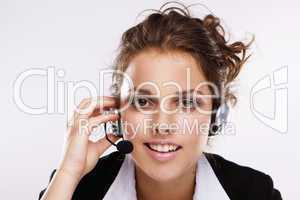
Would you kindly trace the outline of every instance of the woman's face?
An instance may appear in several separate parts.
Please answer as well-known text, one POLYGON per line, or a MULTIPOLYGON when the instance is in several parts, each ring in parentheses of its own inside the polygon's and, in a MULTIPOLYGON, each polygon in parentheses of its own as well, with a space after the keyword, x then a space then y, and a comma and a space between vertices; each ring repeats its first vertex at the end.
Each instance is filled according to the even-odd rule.
POLYGON ((210 121, 210 115, 199 112, 203 110, 207 111, 211 109, 212 104, 211 100, 200 95, 210 95, 208 87, 203 83, 206 81, 203 73, 192 56, 186 53, 177 51, 162 53, 156 50, 152 49, 140 53, 133 58, 129 64, 126 73, 131 78, 134 88, 126 87, 122 88, 121 97, 121 107, 128 103, 132 94, 133 100, 129 107, 122 114, 122 118, 124 129, 124 138, 130 140, 134 146, 132 156, 137 166, 145 174, 157 181, 166 181, 173 180, 185 174, 194 167, 201 154, 203 149, 207 142, 208 128, 210 121), (191 91, 192 89, 196 89, 195 92, 191 91))

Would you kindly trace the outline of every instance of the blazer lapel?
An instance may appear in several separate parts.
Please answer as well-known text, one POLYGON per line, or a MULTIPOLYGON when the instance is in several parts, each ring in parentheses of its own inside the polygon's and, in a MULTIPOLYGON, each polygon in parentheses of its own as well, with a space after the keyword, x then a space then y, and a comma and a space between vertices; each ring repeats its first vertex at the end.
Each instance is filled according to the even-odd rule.
POLYGON ((135 180, 134 169, 134 162, 132 159, 130 154, 126 154, 124 161, 121 167, 117 176, 104 197, 103 200, 112 200, 119 199, 132 200, 136 200, 135 180))
POLYGON ((219 199, 226 200, 230 200, 230 199, 225 191, 222 186, 212 168, 205 155, 203 153, 197 163, 196 182, 195 191, 194 193, 193 200, 203 200, 201 199, 210 200, 214 200, 219 199))
MULTIPOLYGON (((203 153, 197 163, 196 182, 195 191, 193 196, 193 200, 203 200, 201 199, 210 200, 214 200, 219 199, 226 200, 230 200, 230 199, 223 188, 213 170, 210 164, 203 153)), ((103 199, 106 200, 124 199, 127 200, 137 200, 135 187, 134 162, 132 159, 130 154, 126 155, 118 174, 114 181, 111 185, 108 191, 105 195, 103 199)))

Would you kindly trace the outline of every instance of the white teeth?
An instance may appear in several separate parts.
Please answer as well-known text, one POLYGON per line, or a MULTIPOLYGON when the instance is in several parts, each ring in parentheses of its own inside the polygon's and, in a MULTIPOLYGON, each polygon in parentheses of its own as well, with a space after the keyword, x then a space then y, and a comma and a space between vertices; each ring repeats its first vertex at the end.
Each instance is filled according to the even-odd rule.
POLYGON ((174 151, 176 150, 178 146, 177 145, 167 144, 150 144, 148 145, 152 148, 150 149, 153 149, 160 152, 165 152, 174 151))

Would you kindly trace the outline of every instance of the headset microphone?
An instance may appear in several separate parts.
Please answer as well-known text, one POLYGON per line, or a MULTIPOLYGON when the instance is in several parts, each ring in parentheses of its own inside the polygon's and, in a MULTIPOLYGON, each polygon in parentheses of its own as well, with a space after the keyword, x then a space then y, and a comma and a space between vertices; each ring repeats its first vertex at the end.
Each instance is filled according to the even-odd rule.
POLYGON ((121 122, 121 118, 120 113, 116 110, 112 110, 108 111, 104 111, 104 114, 107 114, 112 112, 115 113, 117 112, 119 116, 119 118, 116 124, 114 123, 110 124, 112 125, 113 133, 115 133, 116 136, 123 138, 123 140, 118 142, 117 144, 116 144, 108 138, 106 126, 106 123, 104 123, 105 136, 108 141, 114 146, 115 146, 120 153, 125 154, 131 153, 133 150, 133 145, 130 141, 126 140, 124 140, 122 131, 121 122))

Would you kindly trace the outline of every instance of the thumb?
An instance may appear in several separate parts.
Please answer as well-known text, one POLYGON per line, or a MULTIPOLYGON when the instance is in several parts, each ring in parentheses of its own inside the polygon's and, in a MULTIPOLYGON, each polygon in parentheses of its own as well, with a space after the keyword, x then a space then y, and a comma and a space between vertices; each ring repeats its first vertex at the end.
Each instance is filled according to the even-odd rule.
MULTIPOLYGON (((105 137, 99 140, 96 143, 90 144, 95 146, 97 156, 100 157, 108 148, 112 146, 112 145, 105 137)), ((112 134, 107 134, 107 136, 111 141, 111 142, 115 143, 121 138, 119 137, 118 137, 112 134)))

